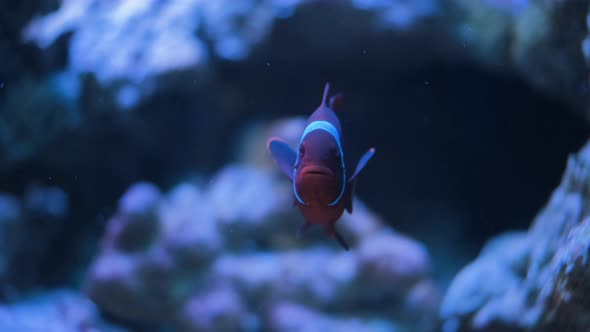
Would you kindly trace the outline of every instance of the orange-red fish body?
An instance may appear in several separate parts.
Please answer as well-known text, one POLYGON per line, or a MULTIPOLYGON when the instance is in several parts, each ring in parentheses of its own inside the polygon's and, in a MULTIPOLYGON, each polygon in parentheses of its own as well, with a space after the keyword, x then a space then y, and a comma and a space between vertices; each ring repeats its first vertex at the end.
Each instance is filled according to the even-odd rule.
POLYGON ((299 228, 298 235, 311 225, 323 225, 326 231, 330 236, 334 236, 347 251, 349 246, 335 229, 335 224, 345 210, 352 214, 352 200, 354 184, 357 176, 374 154, 374 149, 370 149, 360 160, 352 176, 347 177, 341 140, 342 132, 340 123, 332 108, 341 103, 341 95, 333 96, 327 104, 327 97, 330 84, 326 84, 321 105, 315 110, 308 120, 300 140, 298 153, 294 151, 284 142, 277 138, 272 138, 267 142, 268 149, 282 172, 292 180, 294 200, 307 222, 299 228))

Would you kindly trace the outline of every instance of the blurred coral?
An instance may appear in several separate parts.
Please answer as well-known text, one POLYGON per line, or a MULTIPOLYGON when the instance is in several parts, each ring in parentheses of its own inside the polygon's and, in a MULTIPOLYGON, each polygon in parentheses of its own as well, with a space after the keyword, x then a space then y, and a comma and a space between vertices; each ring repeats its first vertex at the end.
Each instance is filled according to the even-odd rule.
POLYGON ((354 251, 344 252, 318 232, 312 231, 301 241, 295 240, 295 230, 302 219, 292 209, 291 186, 273 170, 242 163, 228 166, 213 176, 206 186, 186 182, 178 185, 165 194, 149 183, 139 183, 131 187, 121 199, 117 213, 110 219, 101 251, 93 263, 86 279, 86 292, 101 308, 119 317, 139 322, 172 322, 184 331, 220 331, 273 329, 279 331, 291 331, 306 327, 289 327, 291 323, 277 321, 275 316, 293 310, 315 320, 296 323, 314 327, 347 325, 350 321, 366 330, 379 325, 383 331, 410 331, 418 325, 421 331, 435 330, 440 292, 431 278, 430 261, 424 246, 406 237, 386 229, 383 222, 360 202, 356 202, 355 213, 342 218, 341 229, 352 240, 354 251))
POLYGON ((71 332, 90 331, 113 332, 124 332, 128 330, 104 323, 100 317, 98 308, 82 294, 70 289, 58 289, 46 293, 33 295, 16 303, 0 305, 0 330, 4 332, 71 332))
POLYGON ((298 331, 315 332, 329 331, 350 332, 392 332, 403 331, 392 322, 387 320, 372 319, 368 320, 343 316, 333 316, 318 312, 303 306, 287 302, 280 302, 273 305, 268 314, 266 319, 268 323, 270 331, 275 331, 294 332, 298 331))
POLYGON ((186 1, 147 1, 139 2, 115 0, 104 1, 90 0, 62 0, 59 10, 34 20, 23 30, 23 39, 35 43, 46 50, 65 34, 72 34, 68 51, 68 67, 65 71, 78 75, 91 72, 105 87, 118 82, 123 82, 116 95, 117 105, 124 110, 136 106, 143 96, 166 84, 153 80, 157 78, 162 79, 164 75, 187 71, 201 72, 212 55, 229 60, 243 60, 255 45, 261 42, 270 30, 275 19, 289 15, 299 1, 213 1, 190 0, 186 1))

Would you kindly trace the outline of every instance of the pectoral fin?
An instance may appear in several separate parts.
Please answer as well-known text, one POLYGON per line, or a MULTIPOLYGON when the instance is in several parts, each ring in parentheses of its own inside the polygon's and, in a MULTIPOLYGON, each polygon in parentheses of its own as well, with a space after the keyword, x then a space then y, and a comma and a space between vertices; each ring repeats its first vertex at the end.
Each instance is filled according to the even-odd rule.
POLYGON ((355 171, 348 181, 348 182, 352 184, 355 180, 358 175, 366 165, 368 162, 373 156, 375 152, 375 148, 371 148, 362 156, 357 164, 355 171))
POLYGON ((357 181, 348 182, 347 191, 345 195, 345 208, 350 215, 353 211, 353 199, 354 189, 356 182, 357 181))
POLYGON ((269 152, 281 171, 293 181, 293 171, 296 160, 297 154, 294 150, 289 147, 287 143, 280 139, 275 137, 268 139, 267 148, 269 152))
POLYGON ((349 213, 353 213, 353 200, 354 192, 356 181, 358 175, 375 153, 375 149, 371 148, 361 157, 356 167, 355 171, 351 177, 348 181, 348 187, 345 198, 345 208, 349 213))

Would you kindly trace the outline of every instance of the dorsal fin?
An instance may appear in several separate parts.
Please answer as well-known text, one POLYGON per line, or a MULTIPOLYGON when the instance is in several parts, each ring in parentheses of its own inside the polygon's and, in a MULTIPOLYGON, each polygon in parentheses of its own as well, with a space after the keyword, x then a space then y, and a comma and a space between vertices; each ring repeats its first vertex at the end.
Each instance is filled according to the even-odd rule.
POLYGON ((339 94, 332 96, 329 101, 329 105, 328 105, 331 109, 335 111, 340 109, 343 102, 343 94, 339 93, 339 94))
POLYGON ((328 81, 325 86, 322 100, 321 105, 324 106, 326 105, 327 99, 329 92, 330 84, 328 81))

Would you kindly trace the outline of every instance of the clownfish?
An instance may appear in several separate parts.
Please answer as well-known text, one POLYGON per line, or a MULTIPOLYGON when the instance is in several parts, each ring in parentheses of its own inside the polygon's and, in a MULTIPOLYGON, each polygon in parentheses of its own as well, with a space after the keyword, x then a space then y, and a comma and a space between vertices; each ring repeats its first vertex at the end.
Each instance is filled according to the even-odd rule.
POLYGON ((342 104, 342 94, 336 95, 328 100, 329 88, 329 83, 326 83, 321 104, 310 116, 300 139, 298 152, 291 149, 285 141, 275 137, 270 138, 267 143, 267 149, 279 168, 292 182, 292 189, 294 197, 294 203, 299 209, 306 221, 297 231, 297 238, 312 225, 323 225, 327 234, 334 237, 344 249, 349 250, 349 246, 335 228, 335 224, 346 209, 351 214, 353 210, 353 195, 355 183, 358 175, 375 153, 375 148, 369 149, 360 159, 354 171, 351 176, 347 176, 342 145, 342 131, 340 122, 334 110, 342 104))

